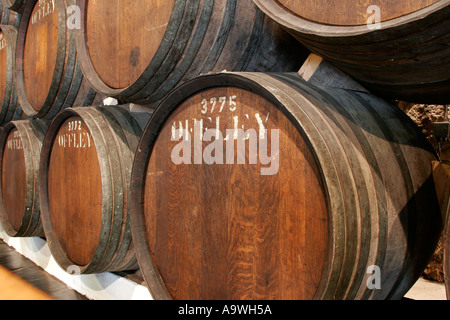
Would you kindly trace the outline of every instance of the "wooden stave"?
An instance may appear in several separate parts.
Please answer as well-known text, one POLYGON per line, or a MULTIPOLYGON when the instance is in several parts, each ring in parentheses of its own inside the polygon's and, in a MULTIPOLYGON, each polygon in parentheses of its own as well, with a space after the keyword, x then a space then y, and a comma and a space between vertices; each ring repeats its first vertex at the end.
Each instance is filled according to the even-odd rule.
MULTIPOLYGON (((160 101, 170 90, 186 80, 211 71, 219 71, 226 69, 256 71, 297 71, 308 52, 300 45, 292 41, 291 37, 275 24, 268 20, 252 3, 246 6, 239 1, 233 0, 227 0, 224 10, 222 22, 217 24, 217 30, 210 26, 205 27, 198 24, 200 20, 208 21, 216 15, 220 15, 219 9, 223 2, 213 4, 215 0, 195 0, 188 2, 177 0, 175 4, 166 34, 155 56, 139 79, 129 87, 122 89, 111 88, 102 81, 91 61, 86 43, 86 18, 85 14, 87 0, 78 0, 77 4, 82 11, 81 28, 77 34, 77 47, 80 58, 80 62, 85 76, 93 88, 104 95, 113 97, 124 103, 132 102, 146 105, 160 101), (255 20, 253 32, 248 38, 247 46, 239 59, 222 56, 222 50, 228 45, 227 34, 234 27, 230 23, 234 15, 253 15, 255 20), (250 56, 260 40, 266 45, 270 44, 274 50, 278 52, 284 63, 265 57, 263 52, 259 52, 256 56, 250 56), (204 39, 208 37, 213 40, 212 46, 204 39), (197 52, 206 60, 201 59, 194 56, 197 52), (210 38, 213 33, 217 33, 215 38, 210 38), (217 59, 211 59, 215 54, 217 59), (224 64, 222 60, 229 60, 224 64), (222 62, 220 68, 216 66, 222 62), (212 49, 215 53, 210 55, 212 49), (197 8, 200 13, 196 13, 197 8)), ((237 51, 242 49, 235 45, 237 51)))
POLYGON ((56 65, 52 80, 52 83, 45 102, 38 111, 33 108, 28 99, 24 81, 23 64, 24 47, 27 35, 27 30, 32 11, 38 0, 29 0, 25 4, 21 21, 18 30, 16 57, 15 67, 17 92, 19 101, 25 114, 29 117, 47 119, 51 119, 62 110, 69 107, 74 107, 87 106, 99 103, 100 96, 89 86, 83 75, 77 59, 74 32, 66 27, 67 16, 66 7, 74 4, 76 0, 55 0, 58 17, 58 33, 57 58, 56 65))
POLYGON ((17 30, 15 27, 6 25, 1 25, 0 28, 3 32, 5 39, 7 47, 6 46, 7 54, 7 62, 8 68, 6 71, 7 83, 7 87, 5 91, 5 95, 4 99, 2 103, 2 108, 0 112, 0 124, 7 124, 8 122, 21 119, 23 111, 21 107, 18 102, 17 94, 16 90, 15 83, 14 60, 17 34, 17 30))
POLYGON ((449 102, 448 91, 448 85, 449 81, 445 74, 437 76, 435 72, 440 72, 448 66, 448 61, 439 62, 447 56, 442 51, 442 39, 447 39, 448 27, 443 28, 450 14, 449 2, 445 0, 413 13, 380 24, 380 30, 370 30, 365 26, 354 27, 344 26, 339 27, 322 25, 318 23, 307 21, 289 14, 271 0, 254 0, 258 7, 287 30, 308 49, 322 56, 353 77, 375 93, 387 99, 397 99, 419 103, 432 103, 445 104, 449 102), (417 47, 419 33, 430 26, 426 33, 427 37, 431 39, 417 47), (419 62, 414 60, 425 53, 430 56, 428 61, 419 62), (397 77, 402 72, 403 78, 393 81, 392 77, 397 77), (410 59, 409 64, 397 61, 410 59), (436 55, 440 59, 430 59, 432 54, 436 55), (413 51, 420 52, 414 55, 413 51), (378 58, 380 61, 371 61, 378 58))
MULTIPOLYGON (((27 167, 26 177, 27 181, 26 200, 23 221, 21 226, 18 231, 12 226, 6 215, 3 194, 0 192, 0 207, 1 209, 0 218, 3 228, 8 235, 12 237, 41 237, 45 236, 40 215, 39 188, 39 166, 42 144, 47 130, 50 123, 46 120, 19 120, 8 123, 4 128, 0 136, 0 164, 2 166, 4 150, 9 133, 16 128, 20 133, 24 148, 25 164, 27 167)), ((0 189, 3 188, 1 179, 0 181, 0 189)))
MULTIPOLYGON (((293 75, 273 75, 272 77, 260 74, 228 73, 216 76, 205 76, 189 82, 180 87, 167 97, 156 111, 142 138, 133 169, 131 217, 133 236, 135 240, 137 257, 143 274, 152 293, 156 299, 172 299, 152 258, 145 237, 143 227, 144 223, 142 210, 143 204, 143 184, 142 177, 146 176, 146 162, 159 131, 168 116, 184 98, 207 87, 215 86, 233 86, 243 88, 257 93, 264 94, 279 107, 281 101, 294 100, 299 97, 291 98, 286 94, 281 98, 276 96, 271 89, 283 82, 283 86, 290 82, 290 86, 285 87, 287 93, 294 82, 299 87, 308 88, 307 84, 299 83, 293 75), (262 82, 267 89, 262 88, 262 82)), ((383 276, 384 292, 374 294, 364 286, 361 279, 362 274, 352 274, 353 268, 342 268, 344 264, 353 261, 348 257, 344 257, 344 253, 335 248, 334 253, 329 256, 329 262, 317 294, 315 298, 322 299, 401 299, 404 295, 420 276, 420 271, 410 269, 409 264, 413 264, 413 269, 419 265, 418 269, 425 268, 427 262, 433 251, 438 239, 440 218, 434 217, 436 225, 430 225, 430 221, 426 221, 429 234, 433 240, 424 245, 423 252, 414 257, 406 249, 395 252, 395 239, 390 239, 386 228, 379 230, 380 236, 377 248, 372 248, 366 256, 366 263, 356 266, 359 271, 363 270, 372 263, 379 265, 383 263, 392 268, 386 260, 386 256, 391 259, 400 253, 403 259, 403 266, 397 270, 389 271, 387 276, 383 276), (346 285, 339 282, 344 278, 340 274, 341 270, 350 281, 346 285), (388 256, 384 251, 391 250, 388 256)), ((370 175, 363 178, 359 178, 355 173, 354 178, 366 179, 374 184, 368 186, 366 197, 370 195, 370 190, 377 190, 377 186, 383 186, 383 182, 378 176, 385 158, 379 154, 370 153, 367 147, 370 136, 365 136, 366 142, 362 144, 362 151, 367 154, 371 165, 378 165, 370 175)), ((384 224, 391 223, 394 218, 390 217, 387 211, 392 209, 387 193, 378 190, 375 205, 380 212, 380 217, 371 217, 373 223, 384 224)), ((345 220, 352 218, 342 213, 334 215, 330 219, 330 238, 337 239, 345 237, 345 220)), ((328 204, 336 210, 344 204, 353 192, 358 193, 357 189, 351 190, 335 190, 331 188, 327 191, 335 194, 328 194, 335 201, 328 204)), ((330 88, 316 88, 315 95, 302 91, 308 99, 300 98, 318 103, 324 103, 324 99, 319 92, 325 95, 330 88)), ((417 127, 402 113, 393 111, 403 122, 407 135, 417 134, 417 127)), ((424 137, 419 134, 415 141, 425 149, 428 157, 432 159, 436 156, 434 151, 424 137)), ((403 152, 411 152, 411 148, 399 146, 400 158, 394 155, 389 156, 408 168, 407 164, 402 160, 403 152)), ((318 136, 311 136, 304 127, 299 128, 310 142, 312 138, 317 143, 321 132, 320 128, 316 129, 318 136)), ((409 188, 417 188, 417 182, 425 180, 423 176, 417 179, 411 178, 406 172, 403 180, 407 181, 412 179, 409 188)), ((376 107, 384 102, 376 98, 367 108, 375 113, 376 107)), ((327 174, 323 174, 324 179, 334 184, 333 180, 338 178, 332 174, 332 167, 327 174)), ((365 93, 354 93, 351 100, 365 101, 365 93)), ((300 114, 289 109, 288 118, 295 120, 300 114)), ((350 131, 355 130, 360 136, 365 134, 363 129, 353 126, 350 131)), ((330 156, 317 161, 324 163, 340 157, 330 156)), ((384 126, 389 138, 394 139, 390 127, 384 126)), ((413 227, 411 234, 405 241, 413 241, 415 231, 413 227)), ((385 119, 396 125, 402 123, 397 120, 385 119)), ((353 163, 356 167, 365 168, 361 164, 353 163)), ((321 148, 316 144, 315 148, 326 151, 325 147, 321 148)), ((355 203, 347 202, 349 206, 356 207, 355 203)), ((392 173, 383 172, 384 177, 392 173)), ((310 124, 312 129, 317 121, 310 124)), ((433 192, 434 188, 430 188, 427 192, 433 192)), ((384 135, 380 128, 378 134, 384 135)), ((423 221, 427 217, 418 217, 423 221)), ((366 240, 367 247, 371 242, 366 240)))
MULTIPOLYGON (((92 135, 95 144, 103 144, 106 148, 118 148, 117 141, 126 136, 126 142, 130 142, 133 148, 138 142, 136 135, 140 132, 138 121, 129 111, 124 111, 121 106, 110 106, 106 108, 98 107, 68 108, 61 112, 54 118, 44 141, 43 152, 40 161, 40 177, 42 184, 40 190, 43 225, 50 249, 58 264, 65 270, 70 271, 75 265, 81 274, 92 274, 105 272, 134 270, 138 268, 133 247, 133 242, 128 224, 127 208, 122 206, 115 209, 107 206, 101 220, 105 222, 102 226, 102 234, 108 232, 109 236, 100 237, 98 248, 93 258, 89 264, 83 266, 74 264, 67 256, 59 242, 53 228, 49 213, 48 184, 48 165, 51 154, 51 147, 61 125, 69 118, 73 116, 79 116, 91 123, 90 129, 97 133, 92 135), (114 132, 111 125, 114 121, 115 126, 124 132, 114 132), (121 231, 123 223, 125 229, 121 231), (119 123, 125 127, 119 127, 119 123), (102 138, 103 134, 108 135, 102 138)), ((125 164, 120 163, 123 156, 133 151, 127 147, 127 149, 116 149, 116 157, 108 157, 114 164, 102 168, 102 180, 106 183, 101 185, 117 195, 122 191, 125 195, 128 191, 124 189, 128 186, 124 182, 118 187, 114 186, 113 175, 119 183, 122 172, 111 172, 113 166, 118 166, 124 170, 122 166, 131 166, 132 161, 131 156, 125 159, 125 164)), ((107 201, 108 195, 103 195, 103 201, 107 201)), ((150 117, 148 113, 143 118, 150 117)), ((126 143, 122 142, 122 147, 126 143)))

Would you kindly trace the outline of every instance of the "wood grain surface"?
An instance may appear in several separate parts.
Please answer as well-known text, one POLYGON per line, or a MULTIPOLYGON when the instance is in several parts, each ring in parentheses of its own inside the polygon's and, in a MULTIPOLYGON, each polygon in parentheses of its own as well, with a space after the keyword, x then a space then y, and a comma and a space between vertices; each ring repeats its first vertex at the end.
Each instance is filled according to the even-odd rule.
MULTIPOLYGON (((289 120, 266 100, 250 92, 235 88, 213 88, 187 99, 168 120, 153 148, 146 177, 145 204, 147 239, 151 246, 154 258, 167 286, 175 299, 313 299, 323 271, 328 240, 328 226, 325 197, 321 184, 318 169, 304 140, 289 120), (260 134, 258 119, 262 119, 267 130, 268 150, 275 144, 274 137, 270 137, 271 130, 280 130, 279 139, 280 171, 272 176, 261 176, 261 159, 254 165, 238 165, 238 144, 236 140, 236 158, 231 165, 176 165, 171 160, 171 152, 180 141, 172 142, 172 128, 188 122, 191 129, 194 125, 194 119, 202 120, 205 128, 217 128, 216 121, 220 122, 219 127, 225 137, 226 130, 235 128, 235 120, 239 119, 239 128, 253 129, 255 133, 260 134), (219 101, 213 113, 211 99, 226 98, 225 107, 219 101), (208 113, 202 114, 202 102, 205 98, 208 102, 208 113), (234 112, 230 111, 230 97, 234 97, 237 108, 234 112)), ((248 145, 244 156, 249 162, 254 155, 248 145)), ((228 155, 223 154, 222 163, 228 155)), ((193 161, 195 150, 192 144, 193 161)), ((229 139, 235 140, 230 132, 229 139)), ((204 141, 203 148, 209 144, 204 141)))
POLYGON ((77 117, 71 117, 61 126, 52 149, 48 174, 49 208, 51 215, 51 221, 59 242, 70 260, 79 265, 86 265, 92 260, 98 245, 102 223, 102 191, 100 166, 95 145, 90 132, 81 118, 77 117))
POLYGON ((116 88, 126 88, 138 80, 153 58, 161 43, 171 16, 175 0, 136 0, 132 1, 114 0, 112 1, 89 1, 86 7, 87 13, 86 28, 87 32, 86 37, 90 57, 95 68, 101 79, 109 86, 116 88))

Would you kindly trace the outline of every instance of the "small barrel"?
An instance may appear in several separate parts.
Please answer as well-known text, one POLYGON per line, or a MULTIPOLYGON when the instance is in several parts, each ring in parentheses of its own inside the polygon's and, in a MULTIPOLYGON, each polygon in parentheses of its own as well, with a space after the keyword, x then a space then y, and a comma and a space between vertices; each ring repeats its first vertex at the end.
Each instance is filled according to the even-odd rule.
POLYGON ((1 170, 0 191, 0 220, 3 228, 10 237, 29 237, 44 236, 40 215, 39 188, 39 168, 42 144, 49 124, 47 120, 22 120, 10 122, 6 125, 0 136, 0 166, 1 170))
POLYGON ((420 276, 436 247, 442 224, 430 163, 437 158, 435 151, 414 123, 398 108, 374 96, 358 91, 310 85, 296 74, 222 73, 199 77, 177 88, 165 98, 153 115, 141 139, 132 173, 131 218, 133 237, 140 268, 154 297, 158 299, 257 299, 401 299, 420 276))
POLYGON ((69 18, 67 7, 75 4, 75 0, 30 0, 26 3, 18 31, 16 58, 16 83, 19 102, 25 114, 30 117, 52 119, 62 108, 87 106, 95 103, 96 94, 86 82, 77 61, 75 38, 74 30, 67 27, 67 22, 69 18))
POLYGON ((448 44, 450 40, 450 0, 438 0, 390 1, 386 0, 374 1, 354 1, 348 0, 340 1, 338 7, 333 1, 293 0, 254 0, 258 7, 277 22, 283 26, 305 46, 313 52, 320 55, 351 76, 367 88, 380 96, 418 103, 435 104, 450 104, 450 58, 448 44))
POLYGON ((158 1, 136 0, 106 0, 102 1, 78 0, 78 4, 82 17, 77 36, 77 47, 81 66, 92 87, 98 92, 125 102, 148 104, 157 102, 177 85, 202 73, 225 70, 244 71, 297 71, 307 55, 305 48, 257 9, 251 0, 225 0, 221 1, 205 0, 170 0, 158 1))
POLYGON ((15 84, 15 77, 14 70, 16 42, 17 36, 17 31, 15 27, 7 25, 1 25, 0 28, 0 100, 1 104, 0 117, 0 124, 5 124, 11 121, 20 119, 22 115, 22 110, 17 101, 17 94, 15 84))
POLYGON ((141 113, 131 112, 123 106, 112 106, 105 108, 84 107, 66 109, 56 116, 50 127, 43 146, 41 161, 41 176, 42 186, 40 191, 43 225, 50 249, 56 260, 64 270, 71 270, 75 267, 85 274, 110 271, 129 270, 137 268, 132 242, 128 214, 130 177, 134 155, 142 130, 150 116, 148 112, 141 113))

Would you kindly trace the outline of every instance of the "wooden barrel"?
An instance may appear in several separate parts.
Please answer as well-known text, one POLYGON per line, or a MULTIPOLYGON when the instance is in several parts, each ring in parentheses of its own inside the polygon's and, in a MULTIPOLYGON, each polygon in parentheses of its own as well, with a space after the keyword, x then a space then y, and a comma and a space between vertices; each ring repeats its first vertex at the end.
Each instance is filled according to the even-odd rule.
POLYGON ((200 77, 177 88, 162 101, 143 133, 133 168, 130 216, 133 237, 140 268, 154 297, 160 299, 401 299, 420 276, 436 246, 442 226, 438 202, 431 173, 431 161, 437 159, 434 150, 415 124, 398 108, 366 93, 329 87, 316 87, 299 78, 297 74, 223 73, 200 77))
POLYGON ((445 104, 450 103, 450 75, 449 34, 450 0, 442 0, 390 1, 340 1, 338 7, 331 1, 300 0, 296 1, 282 0, 253 0, 268 15, 283 26, 311 51, 322 56, 350 75, 364 86, 383 97, 399 99, 411 102, 445 104))
POLYGON ((446 289, 447 299, 450 300, 450 219, 447 215, 447 220, 445 230, 443 241, 443 251, 444 249, 443 258, 444 280, 446 289))
POLYGON ((134 154, 143 128, 149 117, 149 113, 132 113, 123 107, 111 106, 106 108, 96 108, 90 107, 67 109, 58 114, 52 122, 44 142, 41 160, 41 178, 42 186, 40 191, 43 223, 50 250, 59 264, 66 270, 74 266, 79 267, 81 273, 97 273, 132 269, 136 269, 136 260, 133 249, 128 214, 130 177, 134 154))
POLYGON ((20 13, 23 13, 27 0, 1 0, 0 6, 1 5, 3 5, 3 9, 4 8, 20 13))
POLYGON ((265 17, 250 0, 226 0, 222 1, 204 0, 160 0, 156 1, 138 0, 117 0, 99 1, 79 0, 77 3, 80 8, 82 17, 77 36, 77 47, 83 71, 95 90, 107 96, 114 97, 121 101, 148 104, 158 101, 177 85, 202 73, 225 70, 270 71, 297 71, 308 54, 303 47, 276 24, 265 17))
POLYGON ((1 104, 0 117, 0 124, 5 124, 13 120, 18 120, 22 115, 22 110, 18 103, 15 83, 14 64, 15 53, 17 34, 16 28, 12 26, 2 25, 0 27, 0 100, 1 104))
POLYGON ((16 58, 16 81, 19 101, 25 114, 31 117, 51 119, 63 108, 76 106, 77 107, 95 104, 96 94, 87 83, 77 62, 76 48, 74 31, 66 27, 69 16, 66 10, 68 6, 73 5, 76 0, 28 0, 26 4, 18 31, 16 58))
POLYGON ((39 190, 39 167, 42 144, 49 124, 47 120, 22 120, 8 123, 4 128, 0 136, 0 166, 1 170, 0 189, 0 220, 3 228, 10 237, 29 237, 44 236, 40 215, 39 190))

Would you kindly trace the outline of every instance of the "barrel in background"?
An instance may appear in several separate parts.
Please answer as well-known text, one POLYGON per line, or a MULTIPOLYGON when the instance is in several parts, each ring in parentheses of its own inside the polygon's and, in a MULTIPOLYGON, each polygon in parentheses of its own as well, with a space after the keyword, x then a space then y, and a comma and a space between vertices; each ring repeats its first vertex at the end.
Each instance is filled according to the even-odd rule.
POLYGON ((0 125, 8 123, 9 121, 21 119, 22 114, 22 110, 18 103, 15 82, 14 63, 17 35, 17 31, 15 27, 7 25, 0 25, 0 101, 1 105, 0 116, 0 125))
POLYGON ((306 57, 307 51, 302 46, 276 24, 271 21, 249 0, 200 1, 196 0, 156 0, 152 1, 138 0, 131 1, 117 0, 99 1, 79 0, 77 3, 82 13, 81 28, 77 33, 77 46, 81 66, 92 87, 98 92, 125 102, 144 104, 156 103, 177 85, 202 73, 225 70, 270 71, 297 71, 306 57))
POLYGON ((1 0, 1 5, 5 8, 19 13, 23 13, 27 0, 1 0))
POLYGON ((2 2, 0 2, 0 20, 1 24, 8 25, 12 25, 16 27, 16 29, 19 25, 21 17, 21 13, 19 13, 14 10, 12 10, 6 5, 2 2))
POLYGON ((42 145, 49 123, 48 121, 42 120, 22 120, 10 122, 6 125, 2 131, 0 138, 0 166, 1 170, 0 191, 0 220, 3 228, 10 237, 31 237, 44 236, 40 215, 39 188, 39 167, 42 145))
POLYGON ((90 87, 85 80, 77 60, 75 37, 74 31, 67 27, 68 14, 66 10, 68 6, 75 4, 74 0, 30 0, 26 2, 18 33, 16 60, 16 82, 19 101, 25 114, 30 117, 50 119, 63 109, 69 107, 80 107, 95 104, 96 93, 90 87))
POLYGON ((437 159, 435 152, 415 124, 400 110, 378 98, 362 92, 310 85, 294 74, 224 73, 197 78, 183 85, 171 93, 154 113, 141 139, 132 173, 131 223, 136 251, 141 270, 154 297, 162 299, 401 299, 419 278, 436 246, 442 225, 437 197, 431 174, 431 161, 437 159), (382 289, 376 290, 367 284, 373 274, 378 266, 382 289), (239 143, 246 145, 245 154, 239 153, 239 143))
POLYGON ((450 79, 449 30, 450 0, 424 0, 407 2, 389 1, 379 1, 375 3, 370 1, 341 1, 339 7, 330 1, 295 1, 254 0, 258 7, 292 34, 304 45, 313 52, 325 58, 375 93, 387 99, 397 99, 416 103, 437 104, 448 104, 450 100, 450 79))
POLYGON ((128 215, 130 175, 135 151, 143 128, 150 115, 148 112, 131 112, 130 107, 110 106, 103 108, 86 107, 67 109, 58 114, 52 122, 44 142, 40 169, 42 186, 40 190, 43 225, 50 249, 56 260, 64 270, 78 266, 81 273, 99 273, 109 271, 132 270, 137 268, 132 242, 128 215))

